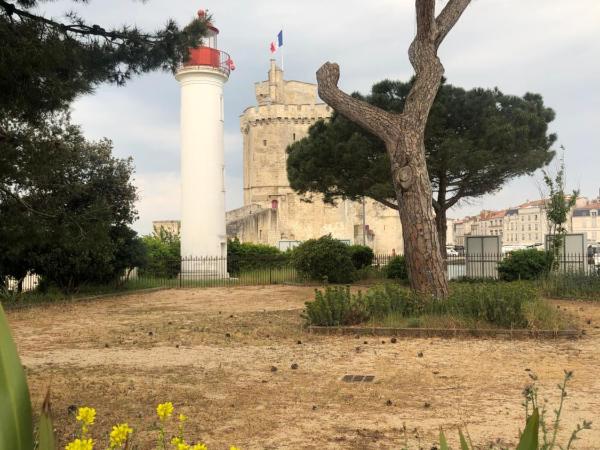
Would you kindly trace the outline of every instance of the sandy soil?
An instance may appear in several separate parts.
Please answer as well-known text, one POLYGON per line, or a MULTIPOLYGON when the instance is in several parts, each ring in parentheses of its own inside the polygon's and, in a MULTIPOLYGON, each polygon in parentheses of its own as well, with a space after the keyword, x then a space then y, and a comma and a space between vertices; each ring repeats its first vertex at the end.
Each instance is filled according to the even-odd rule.
POLYGON ((301 331, 303 302, 312 298, 312 288, 277 286, 163 291, 84 303, 66 304, 8 312, 9 319, 29 378, 35 409, 39 407, 46 388, 51 385, 57 426, 63 444, 77 428, 68 407, 86 405, 97 407, 96 434, 106 435, 112 424, 125 420, 136 429, 139 449, 153 449, 156 404, 167 400, 191 418, 187 426, 189 440, 202 440, 215 450, 234 444, 243 449, 398 449, 404 442, 404 423, 411 443, 430 449, 441 425, 454 437, 457 427, 466 424, 474 442, 484 445, 494 442, 513 444, 523 419, 521 391, 534 372, 539 378, 540 397, 548 399, 552 408, 558 403, 556 384, 562 380, 564 368, 575 372, 567 400, 563 436, 582 418, 598 422, 594 429, 583 434, 576 449, 600 449, 600 304, 556 302, 557 306, 576 314, 587 332, 582 340, 520 341, 473 339, 401 339, 391 344, 390 339, 316 336, 301 331), (347 383, 340 380, 346 374, 375 375, 374 383, 347 383))

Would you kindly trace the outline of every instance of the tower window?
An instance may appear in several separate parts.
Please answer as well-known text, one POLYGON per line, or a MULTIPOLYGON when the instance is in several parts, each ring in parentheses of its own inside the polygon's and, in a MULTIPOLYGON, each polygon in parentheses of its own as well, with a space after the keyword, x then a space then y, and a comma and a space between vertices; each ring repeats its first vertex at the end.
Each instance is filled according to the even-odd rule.
POLYGON ((296 135, 297 134, 293 133, 293 141, 296 141, 296 135))
POLYGON ((267 144, 267 140, 263 140, 263 146, 265 146, 266 148, 267 144))

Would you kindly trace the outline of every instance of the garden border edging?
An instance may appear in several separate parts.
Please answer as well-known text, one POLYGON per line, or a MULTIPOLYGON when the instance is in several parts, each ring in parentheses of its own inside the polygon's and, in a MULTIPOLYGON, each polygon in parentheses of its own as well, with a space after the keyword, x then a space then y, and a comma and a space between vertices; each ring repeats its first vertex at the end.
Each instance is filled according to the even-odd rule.
POLYGON ((585 334, 580 330, 538 330, 516 329, 462 329, 418 328, 397 328, 375 327, 358 327, 340 326, 336 327, 316 326, 308 325, 305 330, 312 334, 325 335, 389 336, 402 337, 444 337, 448 338, 459 337, 486 337, 512 339, 537 338, 548 339, 564 338, 573 339, 579 338, 585 334))

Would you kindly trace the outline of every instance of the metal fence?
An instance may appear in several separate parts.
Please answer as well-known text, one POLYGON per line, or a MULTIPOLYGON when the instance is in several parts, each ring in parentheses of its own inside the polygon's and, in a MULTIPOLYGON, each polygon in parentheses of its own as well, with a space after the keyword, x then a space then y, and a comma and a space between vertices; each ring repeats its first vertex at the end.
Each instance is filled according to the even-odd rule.
MULTIPOLYGON (((449 255, 445 257, 445 265, 447 272, 448 280, 475 279, 500 279, 499 264, 512 256, 509 251, 506 254, 488 253, 464 255, 449 255)), ((600 275, 600 258, 594 255, 572 254, 566 254, 560 256, 554 264, 557 273, 562 274, 576 274, 586 276, 596 276, 600 275)), ((374 257, 373 268, 385 269, 391 260, 396 255, 378 255, 374 257)), ((549 259, 548 264, 553 263, 549 259)))
POLYGON ((156 261, 146 267, 139 268, 121 280, 129 286, 138 287, 161 287, 184 288, 252 285, 295 284, 302 283, 306 281, 295 269, 287 256, 280 254, 272 255, 247 255, 243 257, 192 257, 173 260, 156 261))
MULTIPOLYGON (((302 284, 310 281, 294 268, 288 255, 284 254, 250 255, 210 258, 154 259, 143 267, 127 270, 125 274, 110 284, 115 288, 139 289, 164 287, 169 288, 181 288, 284 284, 302 284)), ((450 255, 444 260, 449 280, 476 279, 500 279, 499 264, 512 256, 508 254, 450 255)), ((556 263, 558 267, 557 273, 575 275, 582 277, 600 277, 600 259, 593 256, 574 254, 562 256, 556 263)), ((360 279, 387 279, 390 262, 397 256, 389 254, 376 254, 372 264, 357 271, 360 279)), ((21 280, 5 279, 3 290, 15 292, 26 292, 36 290, 41 278, 34 274, 29 274, 21 280)))

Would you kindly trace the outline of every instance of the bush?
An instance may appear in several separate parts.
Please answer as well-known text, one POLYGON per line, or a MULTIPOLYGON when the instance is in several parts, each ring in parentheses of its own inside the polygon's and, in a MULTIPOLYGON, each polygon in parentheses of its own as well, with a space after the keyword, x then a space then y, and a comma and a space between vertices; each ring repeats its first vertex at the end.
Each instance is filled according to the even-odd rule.
POLYGON ((245 243, 240 243, 237 238, 228 241, 227 252, 227 267, 230 275, 236 275, 245 270, 249 270, 280 267, 288 262, 288 255, 280 251, 278 248, 263 244, 245 243))
POLYGON ((354 266, 357 270, 365 268, 371 266, 374 258, 374 254, 372 249, 370 247, 361 245, 352 245, 347 247, 348 248, 352 262, 354 266))
POLYGON ((385 269, 386 271, 386 277, 389 279, 408 280, 408 272, 405 257, 403 256, 395 256, 390 260, 385 269))
POLYGON ((315 290, 315 301, 306 303, 306 313, 305 317, 309 325, 322 326, 332 326, 353 325, 361 323, 368 319, 368 314, 364 309, 361 294, 351 295, 349 287, 327 287, 324 292, 319 290, 315 290))
POLYGON ((398 314, 402 316, 407 317, 420 314, 424 309, 426 305, 426 299, 417 295, 408 289, 397 285, 388 283, 382 286, 376 286, 368 290, 361 300, 364 304, 364 308, 368 313, 370 318, 380 319, 389 314, 398 314))
POLYGON ((307 315, 308 323, 314 325, 350 325, 374 319, 382 319, 389 315, 398 315, 402 317, 418 317, 424 315, 442 316, 446 315, 486 322, 503 328, 524 328, 528 326, 545 326, 538 319, 540 314, 547 316, 546 322, 551 319, 552 323, 557 323, 556 317, 550 317, 533 284, 524 282, 506 283, 502 281, 493 283, 453 284, 448 299, 442 301, 429 299, 418 295, 408 289, 392 284, 371 288, 365 294, 359 293, 351 295, 348 289, 327 289, 324 293, 316 290, 314 302, 307 303, 307 315))
POLYGON ((139 268, 139 274, 142 276, 148 276, 160 278, 173 278, 177 277, 181 269, 181 254, 179 237, 161 228, 160 232, 141 238, 146 248, 146 260, 139 268))
POLYGON ((538 279, 549 272, 552 262, 552 255, 548 252, 539 251, 535 249, 526 249, 524 250, 517 250, 509 253, 505 259, 498 264, 498 270, 500 278, 505 281, 526 280, 531 280, 538 279))
POLYGON ((341 241, 334 239, 329 235, 316 239, 312 239, 304 242, 294 249, 292 253, 292 263, 299 273, 313 280, 325 281, 333 283, 349 283, 355 280, 356 276, 356 270, 352 262, 350 255, 349 247, 341 241))
POLYGON ((524 328, 528 326, 528 322, 524 305, 539 300, 538 292, 535 286, 530 283, 496 283, 462 284, 453 285, 448 299, 444 301, 435 301, 430 303, 429 310, 436 314, 448 313, 485 321, 492 324, 507 328, 524 328))

